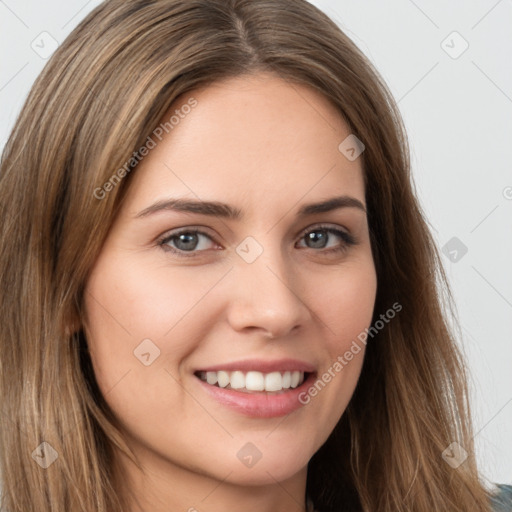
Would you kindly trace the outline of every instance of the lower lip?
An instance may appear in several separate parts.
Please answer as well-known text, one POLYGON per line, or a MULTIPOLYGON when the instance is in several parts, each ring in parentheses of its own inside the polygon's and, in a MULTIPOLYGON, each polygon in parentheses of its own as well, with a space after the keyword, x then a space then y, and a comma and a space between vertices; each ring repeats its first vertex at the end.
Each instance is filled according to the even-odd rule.
POLYGON ((212 385, 196 377, 196 378, 206 392, 218 402, 238 412, 247 416, 261 418, 268 418, 284 416, 298 409, 304 405, 299 401, 299 396, 309 388, 315 379, 314 373, 310 373, 303 383, 295 389, 286 390, 279 394, 275 394, 260 392, 241 392, 212 385))

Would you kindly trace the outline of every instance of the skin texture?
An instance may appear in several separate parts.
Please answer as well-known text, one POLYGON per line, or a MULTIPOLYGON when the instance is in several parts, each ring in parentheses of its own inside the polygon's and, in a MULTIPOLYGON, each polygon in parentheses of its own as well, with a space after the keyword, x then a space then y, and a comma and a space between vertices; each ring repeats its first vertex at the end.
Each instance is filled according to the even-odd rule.
MULTIPOLYGON (((364 347, 310 402, 284 417, 252 418, 216 402, 203 389, 193 371, 208 366, 254 358, 269 360, 292 358, 313 363, 319 375, 328 370, 371 322, 377 283, 365 212, 352 206, 300 218, 296 214, 300 206, 344 194, 366 203, 361 158, 349 162, 337 147, 351 133, 332 105, 315 91, 266 74, 229 79, 177 99, 166 119, 192 96, 199 102, 134 170, 127 195, 86 285, 86 334, 98 384, 144 468, 144 475, 120 453, 117 460, 130 477, 124 484, 138 496, 130 510, 205 510, 217 512, 233 509, 250 511, 304 510, 307 463, 333 430, 353 394, 363 361, 364 347), (162 211, 138 219, 136 215, 155 202, 170 197, 222 201, 242 210, 245 218, 237 220, 172 211, 162 211), (159 246, 158 238, 187 227, 197 227, 209 236, 199 235, 194 257, 179 257, 159 246), (358 242, 337 253, 327 254, 326 249, 345 246, 344 240, 331 233, 324 247, 308 243, 304 232, 321 224, 349 232, 358 242), (147 367, 133 353, 144 339, 151 339, 161 354, 147 367), (250 265, 235 250, 250 235, 264 250, 250 265), (262 455, 252 468, 243 464, 236 454, 250 441, 262 455)), ((182 248, 175 239, 166 246, 182 248)))

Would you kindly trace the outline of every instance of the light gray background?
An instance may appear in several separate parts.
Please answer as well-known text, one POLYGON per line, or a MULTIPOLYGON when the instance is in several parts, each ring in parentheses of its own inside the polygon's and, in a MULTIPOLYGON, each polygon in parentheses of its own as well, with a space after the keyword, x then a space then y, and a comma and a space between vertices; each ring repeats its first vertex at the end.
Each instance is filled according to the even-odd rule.
MULTIPOLYGON (((512 58, 512 0, 470 1, 429 1, 395 0, 384 2, 376 0, 314 0, 315 4, 332 17, 374 63, 387 82, 398 103, 406 124, 411 145, 413 170, 418 194, 440 248, 456 236, 455 246, 447 246, 444 262, 454 290, 464 337, 461 342, 470 366, 477 456, 484 477, 493 482, 512 483, 512 58), (461 243, 468 249, 464 255, 461 243)), ((102 2, 95 0, 37 1, 0 0, 0 144, 2 148, 31 85, 47 60, 37 54, 51 50, 52 37, 60 43, 89 11, 102 2)))

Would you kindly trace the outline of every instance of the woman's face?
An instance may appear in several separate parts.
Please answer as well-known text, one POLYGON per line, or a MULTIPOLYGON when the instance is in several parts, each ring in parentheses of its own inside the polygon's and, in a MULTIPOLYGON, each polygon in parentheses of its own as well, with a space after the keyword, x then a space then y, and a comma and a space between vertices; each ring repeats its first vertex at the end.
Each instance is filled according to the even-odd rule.
POLYGON ((130 445, 148 470, 175 475, 180 471, 246 485, 272 483, 305 474, 308 461, 333 430, 353 394, 364 357, 364 344, 356 352, 353 342, 370 324, 377 290, 365 208, 365 194, 361 158, 347 159, 338 147, 351 132, 324 97, 310 89, 264 74, 231 79, 180 97, 162 121, 176 116, 153 146, 134 172, 127 196, 92 271, 86 287, 86 333, 96 378, 104 397, 121 424, 130 445), (342 197, 338 205, 312 207, 342 197))

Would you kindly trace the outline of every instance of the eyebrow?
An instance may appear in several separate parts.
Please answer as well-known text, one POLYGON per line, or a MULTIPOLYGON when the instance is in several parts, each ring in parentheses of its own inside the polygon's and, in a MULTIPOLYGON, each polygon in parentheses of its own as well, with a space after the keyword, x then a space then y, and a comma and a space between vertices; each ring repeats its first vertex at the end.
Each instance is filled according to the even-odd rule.
MULTIPOLYGON (((198 201, 189 199, 170 198, 154 203, 137 214, 134 218, 144 218, 161 211, 176 211, 206 215, 235 220, 241 220, 243 217, 243 212, 239 209, 224 203, 215 201, 198 201)), ((328 212, 342 208, 356 208, 366 213, 366 209, 362 202, 354 197, 344 195, 328 199, 320 202, 307 204, 302 206, 297 213, 297 216, 302 217, 315 214, 328 212)))

